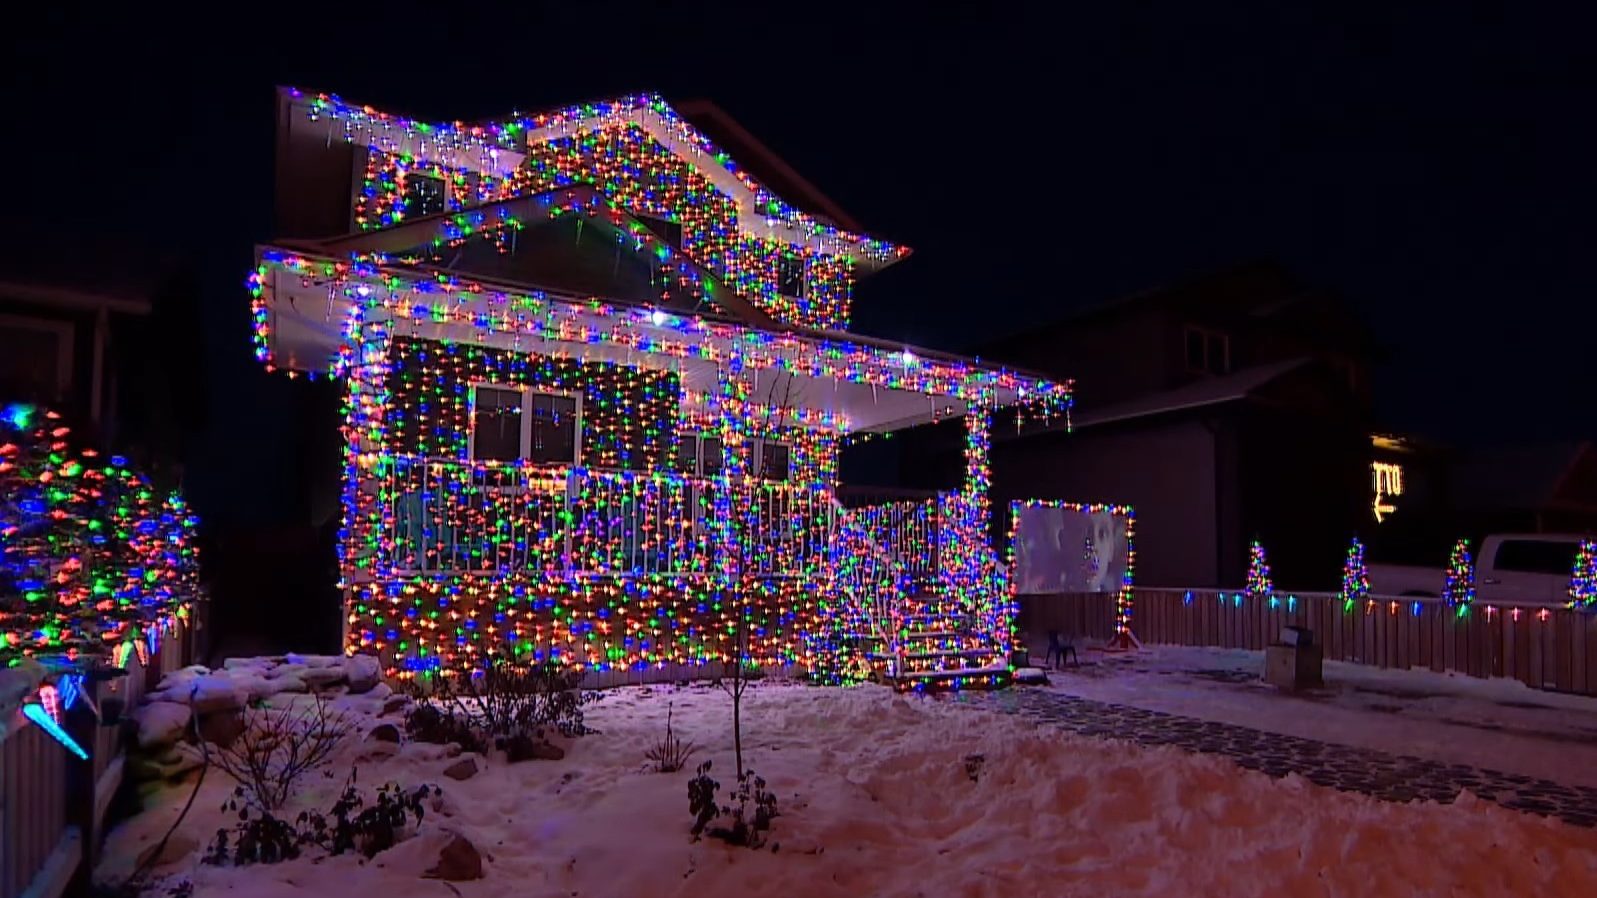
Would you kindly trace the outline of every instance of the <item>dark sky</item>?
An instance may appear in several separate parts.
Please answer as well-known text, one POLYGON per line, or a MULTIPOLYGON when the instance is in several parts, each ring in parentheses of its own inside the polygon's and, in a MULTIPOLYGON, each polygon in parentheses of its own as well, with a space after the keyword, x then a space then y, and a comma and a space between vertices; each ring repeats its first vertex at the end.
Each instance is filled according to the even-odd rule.
POLYGON ((868 4, 774 3, 764 12, 678 6, 637 13, 621 3, 514 4, 503 14, 492 4, 360 4, 365 16, 271 4, 241 8, 229 22, 186 24, 148 4, 108 11, 51 11, 54 21, 8 27, 6 232, 25 248, 120 244, 190 261, 202 277, 204 350, 194 364, 212 399, 205 449, 218 457, 200 477, 237 479, 278 457, 284 440, 272 425, 295 395, 264 383, 250 356, 242 281, 254 243, 270 236, 273 84, 291 84, 427 119, 474 119, 645 90, 712 98, 875 233, 914 246, 917 255, 857 290, 858 329, 953 349, 1112 298, 1243 261, 1274 257, 1312 284, 1342 293, 1370 322, 1392 355, 1378 382, 1379 408, 1392 428, 1468 442, 1597 436, 1591 399, 1597 140, 1591 21, 1547 5, 1458 3, 1361 12, 1349 4, 1062 4, 1046 14, 998 3, 961 4, 961 14, 868 12, 868 4))

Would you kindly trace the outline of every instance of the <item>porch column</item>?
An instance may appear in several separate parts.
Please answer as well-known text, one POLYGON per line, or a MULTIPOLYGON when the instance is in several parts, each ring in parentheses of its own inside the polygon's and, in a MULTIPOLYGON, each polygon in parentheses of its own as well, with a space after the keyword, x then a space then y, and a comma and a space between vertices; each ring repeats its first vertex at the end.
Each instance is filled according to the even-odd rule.
MULTIPOLYGON (((377 584, 390 562, 382 556, 383 516, 394 512, 379 501, 380 486, 376 467, 380 454, 386 451, 385 424, 391 331, 388 321, 363 323, 353 322, 346 338, 352 349, 345 368, 344 427, 343 518, 339 538, 340 585, 344 592, 343 643, 345 650, 359 649, 369 644, 383 652, 384 663, 391 657, 391 649, 375 632, 351 633, 351 622, 363 605, 373 606, 381 593, 377 584)), ((374 609, 366 607, 367 621, 374 609)))
POLYGON ((970 524, 975 530, 975 535, 985 539, 989 520, 990 467, 989 462, 990 446, 991 410, 986 407, 973 405, 965 415, 966 431, 966 471, 963 490, 969 504, 970 524))

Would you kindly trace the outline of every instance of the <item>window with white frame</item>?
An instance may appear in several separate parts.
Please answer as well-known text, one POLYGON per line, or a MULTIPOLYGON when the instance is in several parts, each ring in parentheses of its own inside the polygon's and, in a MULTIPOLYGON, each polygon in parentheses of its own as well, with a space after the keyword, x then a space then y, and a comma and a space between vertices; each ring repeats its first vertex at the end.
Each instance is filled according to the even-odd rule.
POLYGON ((470 455, 473 460, 496 461, 527 461, 539 464, 578 464, 580 459, 580 397, 565 393, 486 383, 472 385, 471 410, 470 455))
POLYGON ((723 454, 722 442, 719 437, 700 433, 682 433, 679 438, 674 467, 680 473, 699 476, 715 476, 721 472, 723 464, 723 454))

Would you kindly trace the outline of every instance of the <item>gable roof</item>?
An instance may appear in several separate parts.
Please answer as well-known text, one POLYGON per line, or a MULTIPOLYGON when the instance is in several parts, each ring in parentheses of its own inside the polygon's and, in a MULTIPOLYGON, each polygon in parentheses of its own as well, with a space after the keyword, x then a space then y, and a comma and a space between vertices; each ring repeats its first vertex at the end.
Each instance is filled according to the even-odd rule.
POLYGON ((1597 456, 1590 442, 1558 442, 1535 445, 1501 447, 1472 451, 1454 465, 1452 483, 1454 498, 1459 507, 1479 509, 1543 510, 1556 507, 1575 505, 1585 508, 1597 507, 1597 456))
MULTIPOLYGON (((565 137, 579 130, 620 121, 637 125, 676 156, 685 160, 739 205, 738 229, 753 235, 822 254, 846 256, 862 267, 883 267, 907 256, 910 248, 873 238, 847 226, 852 221, 845 215, 833 215, 839 222, 799 209, 752 175, 658 94, 635 94, 608 101, 574 105, 533 115, 514 114, 502 120, 476 124, 423 122, 354 105, 330 94, 310 95, 293 88, 281 88, 280 103, 303 114, 309 122, 324 127, 329 140, 337 138, 432 163, 507 176, 519 166, 529 145, 565 137)), ((739 127, 733 136, 757 153, 763 152, 768 167, 812 203, 837 209, 785 164, 769 165, 776 157, 739 127)), ((724 125, 732 120, 723 113, 711 117, 701 103, 692 107, 724 125)))

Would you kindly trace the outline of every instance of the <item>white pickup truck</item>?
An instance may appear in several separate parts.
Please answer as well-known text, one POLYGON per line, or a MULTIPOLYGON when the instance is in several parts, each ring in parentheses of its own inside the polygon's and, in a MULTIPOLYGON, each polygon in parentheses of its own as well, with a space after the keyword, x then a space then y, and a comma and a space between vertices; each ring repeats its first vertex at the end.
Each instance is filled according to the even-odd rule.
MULTIPOLYGON (((1495 534, 1485 538, 1475 556, 1476 602, 1493 605, 1552 606, 1569 602, 1568 591, 1581 536, 1561 534, 1495 534)), ((1440 597, 1446 577, 1446 569, 1371 563, 1367 568, 1371 594, 1391 596, 1440 597)))

